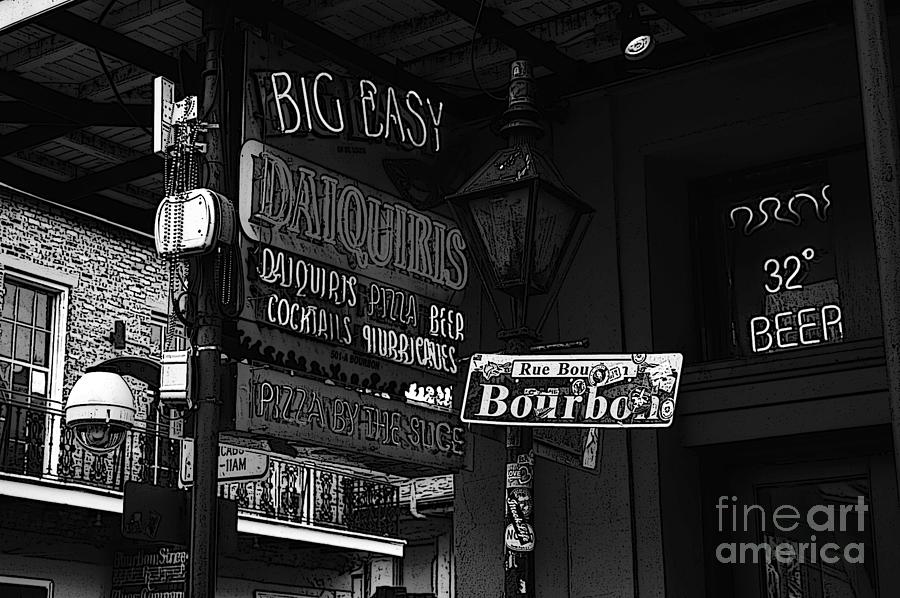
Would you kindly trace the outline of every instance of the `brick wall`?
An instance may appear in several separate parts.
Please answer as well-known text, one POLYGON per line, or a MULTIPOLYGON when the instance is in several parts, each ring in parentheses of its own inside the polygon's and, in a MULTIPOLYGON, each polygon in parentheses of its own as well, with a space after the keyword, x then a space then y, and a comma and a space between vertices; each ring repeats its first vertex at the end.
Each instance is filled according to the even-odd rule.
POLYGON ((60 274, 70 283, 65 353, 64 396, 87 366, 120 354, 145 355, 149 354, 151 306, 164 306, 168 284, 165 264, 157 257, 152 239, 7 190, 0 188, 0 277, 3 273, 3 257, 11 257, 18 266, 23 262, 36 266, 33 273, 45 268, 60 274), (125 350, 115 351, 109 337, 115 320, 125 320, 128 344, 125 350))

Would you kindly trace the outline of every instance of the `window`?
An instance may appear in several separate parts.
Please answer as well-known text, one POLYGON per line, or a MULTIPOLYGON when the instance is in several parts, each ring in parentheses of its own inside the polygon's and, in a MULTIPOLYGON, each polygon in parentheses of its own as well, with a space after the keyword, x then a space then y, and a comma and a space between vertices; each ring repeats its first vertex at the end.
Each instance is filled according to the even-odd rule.
POLYGON ((162 353, 166 348, 166 333, 170 324, 174 325, 173 332, 172 345, 168 350, 177 351, 185 350, 188 344, 184 333, 183 326, 175 320, 171 320, 163 313, 153 310, 149 326, 150 334, 150 353, 152 357, 161 357, 162 353))
POLYGON ((6 270, 2 279, 2 301, 0 305, 0 470, 17 474, 38 475, 51 472, 55 460, 49 449, 57 450, 57 445, 50 440, 59 433, 60 418, 52 414, 52 410, 61 406, 62 382, 64 312, 66 296, 66 288, 22 274, 14 274, 6 270))
POLYGON ((0 576, 0 596, 7 598, 52 598, 52 582, 48 580, 41 580, 35 579, 0 576))
POLYGON ((55 294, 37 286, 30 285, 5 276, 3 286, 3 302, 0 317, 0 384, 11 393, 11 398, 29 404, 44 404, 49 398, 51 377, 52 321, 52 308, 55 294))
POLYGON ((696 182, 693 187, 695 262, 698 266, 698 319, 702 322, 704 350, 706 359, 755 356, 811 349, 877 336, 880 330, 877 283, 870 216, 866 194, 864 162, 849 153, 773 166, 696 182))

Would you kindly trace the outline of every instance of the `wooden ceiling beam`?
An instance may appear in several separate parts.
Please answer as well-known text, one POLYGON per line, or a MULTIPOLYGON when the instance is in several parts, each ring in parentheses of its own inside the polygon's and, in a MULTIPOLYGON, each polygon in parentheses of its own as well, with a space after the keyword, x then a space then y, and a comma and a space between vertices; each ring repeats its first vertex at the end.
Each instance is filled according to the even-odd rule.
MULTIPOLYGON (((55 125, 75 122, 74 115, 70 118, 49 112, 40 108, 29 102, 21 101, 0 101, 0 122, 12 124, 34 124, 55 125)), ((85 102, 79 105, 77 114, 78 124, 85 126, 135 126, 133 120, 129 118, 118 103, 85 102)), ((145 104, 126 104, 127 108, 137 121, 148 127, 152 124, 152 106, 145 104)))
POLYGON ((67 124, 63 125, 36 125, 28 126, 10 133, 0 136, 0 158, 22 150, 41 145, 58 138, 78 129, 80 125, 67 124))
MULTIPOLYGON (((536 85, 546 104, 566 96, 634 79, 701 60, 714 59, 717 54, 731 52, 824 28, 849 19, 849 13, 841 0, 821 0, 773 12, 745 23, 738 23, 719 29, 720 39, 728 41, 711 55, 706 48, 688 37, 660 44, 649 57, 637 63, 630 63, 618 56, 590 63, 583 71, 580 77, 566 77, 556 74, 538 78, 536 85)), ((466 111, 470 113, 497 114, 496 104, 478 95, 467 100, 466 111)))
MULTIPOLYGON (((89 126, 97 125, 120 126, 137 126, 128 114, 144 126, 152 125, 152 106, 146 106, 139 111, 136 106, 128 107, 136 110, 132 113, 126 112, 121 104, 98 104, 66 95, 30 80, 15 72, 0 70, 0 88, 5 94, 18 99, 36 109, 55 115, 58 120, 89 126)), ((20 107, 18 112, 27 112, 32 109, 20 107)), ((0 120, 8 118, 4 112, 0 112, 0 120)))
MULTIPOLYGON (((520 55, 529 59, 535 64, 543 65, 557 73, 568 76, 575 76, 584 63, 570 57, 558 49, 556 45, 534 36, 526 30, 518 27, 505 19, 501 11, 490 7, 486 7, 481 10, 481 15, 478 21, 478 32, 481 36, 494 38, 515 50, 520 55)), ((431 0, 474 26, 477 18, 480 4, 477 0, 431 0)))
POLYGON ((119 185, 162 172, 163 168, 163 159, 154 154, 149 154, 127 162, 99 171, 89 174, 66 183, 66 194, 71 200, 87 196, 103 190, 111 189, 119 185))
MULTIPOLYGON (((443 101, 448 112, 454 112, 459 102, 459 98, 431 82, 411 74, 400 67, 369 52, 355 44, 292 11, 269 0, 257 0, 253 2, 239 2, 234 5, 236 17, 261 27, 277 28, 286 40, 301 48, 309 47, 312 51, 326 54, 336 63, 347 67, 360 74, 379 79, 407 90, 412 89, 438 100, 443 101)), ((192 4, 202 9, 208 0, 187 0, 192 4)))
POLYGON ((100 218, 114 222, 147 233, 152 233, 156 203, 149 203, 141 199, 136 200, 134 205, 125 206, 122 202, 97 194, 92 194, 73 199, 67 192, 68 183, 50 178, 0 159, 0 182, 43 199, 79 210, 100 218))
MULTIPOLYGON (((60 182, 70 181, 91 174, 91 171, 72 163, 35 150, 23 150, 7 157, 8 161, 25 169, 42 175, 60 182)), ((155 207, 162 196, 159 192, 151 191, 133 184, 126 183, 100 192, 106 196, 120 198, 130 205, 146 208, 155 207)), ((69 197, 65 197, 65 204, 69 201, 69 197)))
POLYGON ((176 81, 180 80, 180 72, 177 59, 163 52, 134 40, 120 33, 66 11, 56 11, 40 18, 36 24, 125 62, 141 67, 151 73, 176 81))
POLYGON ((723 44, 717 31, 696 17, 676 0, 642 0, 642 2, 651 8, 659 15, 668 21, 688 37, 712 50, 722 48, 723 44))
POLYGON ((111 141, 103 137, 81 130, 77 130, 64 135, 56 139, 56 143, 109 162, 127 162, 144 156, 147 152, 142 152, 125 145, 111 141))
MULTIPOLYGON (((113 9, 103 22, 103 26, 123 34, 127 34, 158 22, 176 17, 189 8, 182 0, 138 0, 113 9)), ((70 38, 56 33, 34 41, 0 56, 0 68, 11 70, 19 70, 34 69, 72 56, 83 49, 83 44, 73 42, 70 38)))

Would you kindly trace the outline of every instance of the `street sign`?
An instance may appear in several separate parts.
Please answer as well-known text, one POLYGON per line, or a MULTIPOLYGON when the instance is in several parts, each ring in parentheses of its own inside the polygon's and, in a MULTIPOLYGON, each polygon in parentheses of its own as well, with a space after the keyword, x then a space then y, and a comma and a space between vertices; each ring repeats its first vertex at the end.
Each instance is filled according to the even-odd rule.
MULTIPOLYGON (((268 473, 269 457, 262 453, 250 451, 240 447, 220 443, 219 449, 218 476, 220 483, 227 482, 256 480, 264 478, 268 473)), ((194 458, 193 441, 185 438, 182 442, 181 479, 183 485, 193 484, 193 464, 194 458)))
POLYGON ((656 354, 578 355, 521 355, 477 354, 472 357, 463 402, 462 421, 472 423, 508 425, 583 427, 664 427, 671 425, 682 364, 682 355, 677 353, 656 354))

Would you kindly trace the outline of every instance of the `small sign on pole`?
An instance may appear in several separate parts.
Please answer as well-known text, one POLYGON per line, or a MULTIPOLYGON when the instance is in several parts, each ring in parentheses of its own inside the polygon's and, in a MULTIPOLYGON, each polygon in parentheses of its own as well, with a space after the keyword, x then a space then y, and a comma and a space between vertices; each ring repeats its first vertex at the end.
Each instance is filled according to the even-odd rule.
MULTIPOLYGON (((265 454, 246 450, 240 447, 224 444, 219 444, 218 477, 220 483, 228 482, 258 480, 268 475, 269 457, 265 454)), ((183 485, 189 485, 193 483, 194 451, 193 441, 189 439, 182 439, 181 481, 183 485)))
POLYGON ((461 418, 463 422, 502 425, 589 427, 667 427, 672 423, 683 355, 676 353, 658 354, 582 355, 523 355, 477 354, 471 358, 461 418))

